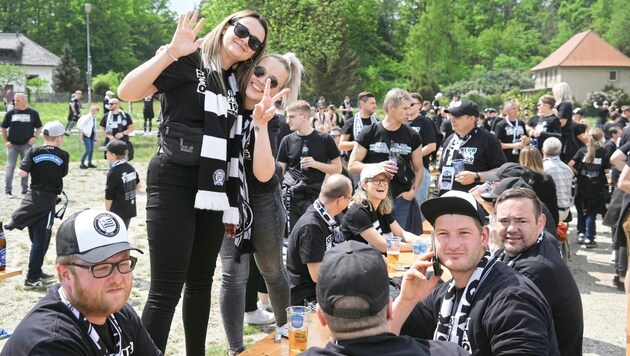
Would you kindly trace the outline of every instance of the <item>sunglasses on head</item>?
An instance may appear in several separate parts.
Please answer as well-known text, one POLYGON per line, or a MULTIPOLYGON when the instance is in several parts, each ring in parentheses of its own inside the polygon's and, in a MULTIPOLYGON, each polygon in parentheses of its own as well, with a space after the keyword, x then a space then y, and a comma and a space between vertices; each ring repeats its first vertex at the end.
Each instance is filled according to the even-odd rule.
MULTIPOLYGON (((257 64, 254 68, 254 74, 257 78, 261 78, 267 75, 266 70, 263 66, 257 64)), ((266 76, 270 79, 270 89, 273 89, 278 87, 279 83, 276 77, 269 75, 270 76, 266 76)))
POLYGON ((258 38, 250 34, 249 30, 243 25, 238 22, 234 22, 234 32, 237 37, 241 38, 245 38, 249 37, 248 44, 249 48, 254 51, 257 52, 262 49, 263 44, 258 38))

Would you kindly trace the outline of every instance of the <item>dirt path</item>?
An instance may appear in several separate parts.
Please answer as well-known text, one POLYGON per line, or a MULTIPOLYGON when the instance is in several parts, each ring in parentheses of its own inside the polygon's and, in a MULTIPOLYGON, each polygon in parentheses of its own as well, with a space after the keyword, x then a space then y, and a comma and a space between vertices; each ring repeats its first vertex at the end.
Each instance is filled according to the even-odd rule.
MULTIPOLYGON (((623 355, 625 349, 626 295, 612 286, 614 268, 611 260, 609 228, 602 227, 598 222, 598 246, 594 249, 586 250, 575 243, 571 243, 572 255, 569 264, 581 292, 584 308, 585 323, 584 348, 584 355, 623 355)), ((104 191, 107 165, 103 160, 98 160, 98 169, 80 170, 77 163, 71 163, 69 176, 64 180, 66 189, 70 202, 66 216, 86 208, 103 208, 104 191)), ((44 295, 44 291, 25 291, 23 287, 24 277, 20 276, 0 282, 0 328, 12 330, 39 299, 44 295)), ((147 297, 150 278, 148 247, 146 239, 145 214, 146 195, 143 188, 138 195, 138 217, 132 219, 130 230, 132 243, 144 250, 146 254, 140 256, 137 269, 134 273, 134 287, 130 300, 131 304, 140 314, 147 297)), ((218 306, 218 293, 220 281, 220 263, 214 277, 211 314, 207 337, 207 355, 223 355, 226 343, 218 306)), ((8 242, 8 260, 9 270, 26 269, 30 245, 27 230, 7 232, 8 242)), ((183 355, 184 339, 180 304, 172 325, 167 351, 167 355, 183 355)), ((20 204, 20 197, 9 199, 0 195, 0 221, 7 221, 11 213, 20 204)), ((55 242, 53 237, 44 265, 44 270, 48 273, 54 273, 55 242)), ((246 328, 246 342, 253 342, 263 336, 257 329, 246 328)), ((146 176, 146 163, 132 162, 144 183, 146 176)), ((0 182, 4 183, 4 166, 0 170, 0 182)), ((20 187, 16 176, 13 187, 20 187)), ((56 220, 54 232, 61 222, 56 220)), ((575 242, 575 237, 571 234, 570 238, 575 242)), ((0 349, 4 343, 0 340, 0 349)))

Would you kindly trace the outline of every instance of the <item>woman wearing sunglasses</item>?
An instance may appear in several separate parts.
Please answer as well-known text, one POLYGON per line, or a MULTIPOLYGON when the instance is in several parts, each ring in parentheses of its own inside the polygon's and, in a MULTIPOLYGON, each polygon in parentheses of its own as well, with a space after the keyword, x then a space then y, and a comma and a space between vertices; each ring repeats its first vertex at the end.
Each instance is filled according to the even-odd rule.
POLYGON ((393 176, 378 164, 370 164, 365 166, 361 172, 359 184, 350 206, 342 221, 341 230, 346 241, 354 240, 368 244, 386 254, 386 237, 391 236, 402 237, 401 251, 412 251, 412 240, 418 236, 404 230, 392 216, 393 202, 388 192, 389 183, 393 176))
MULTIPOLYGON (((300 87, 302 72, 302 65, 297 57, 291 52, 284 55, 274 54, 263 57, 255 66, 253 72, 242 89, 243 139, 246 154, 244 161, 247 183, 246 201, 252 208, 253 221, 249 230, 244 230, 239 238, 252 240, 255 249, 254 258, 267 286, 270 299, 274 312, 277 332, 287 335, 286 324, 287 320, 286 309, 289 305, 290 294, 287 274, 283 261, 282 248, 285 223, 285 217, 280 189, 280 180, 276 174, 275 147, 280 129, 274 103, 282 98, 284 107, 296 101, 300 87)), ((250 255, 239 256, 239 249, 234 239, 224 239, 221 250, 222 272, 222 286, 220 294, 220 304, 223 322, 230 348, 228 355, 233 355, 243 351, 243 317, 245 310, 245 294, 249 271, 250 255)))
POLYGON ((257 62, 263 55, 267 41, 268 22, 258 13, 251 11, 241 11, 228 16, 203 38, 196 39, 204 22, 196 11, 179 17, 178 25, 170 44, 160 48, 155 56, 129 73, 119 87, 119 97, 129 101, 136 101, 155 93, 161 93, 163 121, 160 128, 160 150, 150 161, 147 174, 147 230, 151 262, 151 282, 148 299, 143 312, 142 321, 158 348, 164 352, 175 309, 184 288, 183 299, 183 315, 186 343, 186 355, 204 355, 212 282, 216 261, 224 236, 235 237, 235 228, 240 221, 240 192, 244 179, 241 167, 230 167, 229 163, 243 153, 240 137, 229 134, 238 130, 237 78, 244 82, 250 78, 246 73, 254 68, 247 63, 257 62))

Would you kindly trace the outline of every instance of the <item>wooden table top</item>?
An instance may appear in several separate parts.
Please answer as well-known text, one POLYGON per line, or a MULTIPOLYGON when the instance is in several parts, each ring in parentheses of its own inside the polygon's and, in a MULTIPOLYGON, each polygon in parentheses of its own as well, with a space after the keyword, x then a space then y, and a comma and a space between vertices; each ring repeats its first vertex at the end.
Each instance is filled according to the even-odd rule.
POLYGON ((23 274, 21 270, 14 271, 16 270, 3 270, 5 271, 0 271, 0 280, 8 279, 9 278, 23 274))

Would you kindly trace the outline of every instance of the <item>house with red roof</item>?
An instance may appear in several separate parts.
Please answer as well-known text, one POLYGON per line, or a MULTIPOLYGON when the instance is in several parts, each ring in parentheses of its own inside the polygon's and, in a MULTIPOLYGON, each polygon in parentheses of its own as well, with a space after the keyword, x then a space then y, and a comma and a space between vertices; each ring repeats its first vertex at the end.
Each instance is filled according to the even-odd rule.
POLYGON ((537 65, 531 69, 535 89, 542 89, 551 88, 556 84, 562 82, 568 82, 575 99, 583 101, 589 92, 602 90, 605 86, 610 85, 620 88, 630 94, 630 58, 622 53, 592 31, 592 29, 575 35, 537 65))

